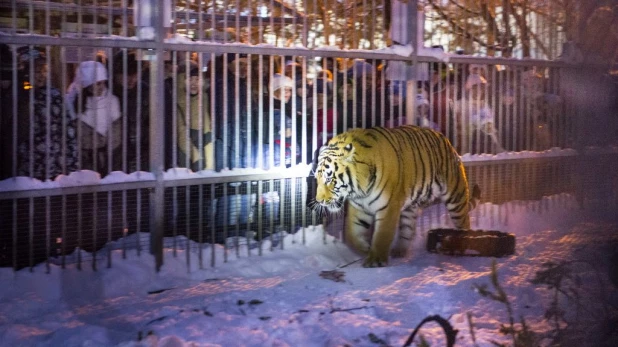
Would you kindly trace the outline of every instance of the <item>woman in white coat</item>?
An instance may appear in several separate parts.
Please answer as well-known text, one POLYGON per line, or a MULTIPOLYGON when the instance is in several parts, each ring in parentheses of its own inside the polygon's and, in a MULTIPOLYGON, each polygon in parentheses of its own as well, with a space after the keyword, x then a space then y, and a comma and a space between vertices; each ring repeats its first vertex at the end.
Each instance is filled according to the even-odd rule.
POLYGON ((119 100, 109 89, 107 68, 98 61, 84 61, 77 68, 75 79, 67 97, 68 104, 72 106, 71 109, 80 121, 78 127, 80 141, 82 169, 88 169, 96 171, 103 175, 114 169, 110 166, 113 161, 110 155, 122 155, 113 150, 120 148, 122 136, 121 125, 121 114, 119 100))

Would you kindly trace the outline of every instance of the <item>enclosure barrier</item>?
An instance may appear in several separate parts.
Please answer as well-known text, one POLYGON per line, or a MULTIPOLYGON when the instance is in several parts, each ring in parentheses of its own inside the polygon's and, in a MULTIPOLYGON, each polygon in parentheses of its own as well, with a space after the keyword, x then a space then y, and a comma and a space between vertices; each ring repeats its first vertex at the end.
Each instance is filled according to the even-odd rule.
MULTIPOLYGON (((155 255, 155 268, 163 264, 163 249, 171 249, 174 256, 184 252, 189 269, 213 266, 234 256, 251 256, 285 246, 280 240, 286 234, 298 234, 302 243, 309 226, 323 224, 327 232, 339 237, 341 230, 310 208, 315 186, 310 166, 316 151, 333 136, 350 128, 414 124, 444 133, 462 156, 470 181, 483 187, 483 201, 497 203, 513 200, 529 200, 566 192, 590 199, 590 192, 613 195, 618 188, 589 180, 592 172, 612 183, 616 175, 601 169, 596 159, 608 162, 601 167, 616 167, 613 151, 590 154, 590 147, 605 148, 615 144, 614 87, 602 70, 540 59, 513 59, 520 47, 498 57, 460 55, 449 49, 397 50, 388 37, 391 1, 367 1, 351 6, 346 2, 332 2, 332 12, 323 13, 317 2, 231 1, 193 2, 161 0, 132 2, 143 6, 154 5, 155 17, 141 17, 139 9, 125 1, 83 1, 78 4, 44 1, 0 1, 2 87, 1 91, 0 266, 32 269, 39 263, 93 267, 112 266, 116 253, 124 257, 128 250, 155 255), (222 248, 223 252, 203 253, 205 245, 222 248), (198 264, 190 264, 194 253, 198 253, 198 264)), ((530 56, 552 59, 562 38, 550 29, 551 54, 530 56)), ((427 8, 424 17, 432 28, 438 26, 437 8, 427 8)), ((425 41, 427 47, 442 43, 431 35, 425 41)), ((473 44, 465 44, 476 53, 491 53, 473 44)))

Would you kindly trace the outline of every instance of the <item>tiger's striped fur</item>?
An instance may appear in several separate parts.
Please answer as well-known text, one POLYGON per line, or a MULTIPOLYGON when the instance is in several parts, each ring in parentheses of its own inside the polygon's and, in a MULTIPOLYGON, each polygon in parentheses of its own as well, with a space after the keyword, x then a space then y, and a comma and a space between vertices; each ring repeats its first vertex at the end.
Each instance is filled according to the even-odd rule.
POLYGON ((387 265, 390 251, 393 257, 402 257, 406 255, 414 236, 417 215, 420 209, 438 200, 445 203, 456 228, 469 230, 470 224, 468 213, 478 202, 481 190, 475 185, 471 200, 464 167, 456 151, 445 136, 430 129, 408 125, 395 128, 354 129, 336 136, 320 149, 315 174, 317 181, 316 202, 332 212, 339 212, 348 201, 345 228, 345 241, 358 251, 367 255, 364 266, 369 267, 387 265), (396 233, 398 237, 391 249, 396 233), (375 229, 371 235, 371 226, 375 229))

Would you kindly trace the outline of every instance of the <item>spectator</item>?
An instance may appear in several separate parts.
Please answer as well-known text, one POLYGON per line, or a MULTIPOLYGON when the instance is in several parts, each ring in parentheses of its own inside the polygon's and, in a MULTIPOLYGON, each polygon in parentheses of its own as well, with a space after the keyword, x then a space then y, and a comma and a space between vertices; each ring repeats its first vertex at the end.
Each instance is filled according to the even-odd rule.
POLYGON ((177 125, 178 163, 180 167, 188 167, 194 172, 206 169, 211 171, 215 166, 212 139, 209 97, 204 91, 203 83, 204 79, 198 65, 194 63, 190 63, 179 68, 177 83, 177 125))
MULTIPOLYGON (((149 89, 148 85, 144 80, 139 78, 140 67, 136 58, 135 52, 126 53, 120 52, 114 57, 114 86, 113 91, 115 96, 119 99, 121 112, 123 112, 126 119, 127 128, 126 130, 128 143, 126 148, 127 162, 126 170, 129 172, 138 171, 148 171, 149 165, 149 89), (126 58, 126 71, 124 64, 126 58)), ((124 167, 122 164, 122 156, 116 155, 117 163, 114 167, 124 167)))
POLYGON ((448 69, 447 65, 443 63, 438 64, 431 64, 430 77, 428 85, 428 92, 429 96, 428 100, 430 109, 428 119, 434 124, 438 125, 437 131, 439 131, 446 135, 449 129, 448 118, 448 110, 449 100, 453 97, 452 92, 447 83, 448 69))
POLYGON ((31 50, 22 56, 22 60, 33 60, 34 69, 33 86, 27 93, 33 93, 31 105, 29 95, 22 98, 19 106, 18 143, 17 155, 18 161, 17 176, 29 176, 40 180, 53 179, 59 175, 78 170, 77 141, 77 122, 70 112, 64 112, 63 105, 63 97, 60 90, 48 84, 49 71, 47 61, 44 55, 39 50, 31 50), (30 106, 33 107, 33 115, 30 114, 30 106))
POLYGON ((455 103, 454 109, 458 125, 457 148, 460 153, 481 153, 486 151, 493 153, 502 151, 502 147, 498 140, 495 125, 494 112, 490 107, 486 98, 487 82, 481 75, 475 74, 468 76, 465 85, 463 98, 455 103))
POLYGON ((423 127, 429 128, 433 130, 440 131, 440 127, 431 119, 430 114, 430 104, 426 97, 426 95, 422 93, 418 93, 416 99, 416 106, 417 110, 416 117, 416 125, 423 127))
POLYGON ((214 84, 215 92, 215 122, 216 126, 215 139, 215 168, 218 172, 224 168, 246 168, 253 165, 247 153, 251 146, 248 146, 249 119, 248 110, 248 94, 247 81, 249 61, 245 56, 232 54, 228 54, 217 57, 215 65, 215 80, 214 84), (223 70, 223 59, 231 60, 227 65, 227 70, 223 70))
POLYGON ((335 135, 335 114, 332 101, 333 97, 332 84, 329 80, 322 78, 318 78, 315 83, 316 83, 317 124, 316 124, 318 131, 318 144, 324 144, 335 135))
MULTIPOLYGON (((264 164, 264 168, 270 168, 270 146, 272 145, 273 151, 272 160, 275 166, 281 166, 281 152, 284 151, 284 159, 285 167, 290 167, 293 161, 300 162, 300 145, 296 142, 296 153, 292 155, 292 144, 294 143, 293 118, 297 116, 292 114, 290 102, 292 95, 292 90, 295 86, 293 80, 286 76, 280 74, 276 74, 271 77, 269 89, 270 97, 268 101, 272 102, 272 106, 273 112, 272 117, 274 124, 270 125, 270 118, 266 112, 263 122, 264 164), (270 137, 271 126, 273 131, 270 137)), ((265 109, 270 111, 270 106, 265 109)))
POLYGON ((389 106, 386 111, 387 111, 389 115, 386 120, 386 127, 395 127, 400 126, 406 124, 406 107, 405 103, 406 97, 406 81, 391 81, 391 87, 388 91, 389 101, 388 99, 389 106))
POLYGON ((352 119, 356 121, 357 126, 366 128, 374 126, 374 117, 379 109, 379 107, 375 102, 376 100, 372 97, 374 72, 376 72, 374 66, 365 60, 358 59, 353 62, 351 67, 347 71, 347 76, 352 83, 352 91, 348 89, 348 93, 352 92, 355 93, 356 101, 352 113, 353 111, 352 119))
POLYGON ((118 98, 109 91, 107 70, 104 65, 96 61, 84 61, 78 66, 72 86, 74 94, 68 94, 67 99, 70 111, 79 121, 78 130, 80 138, 82 168, 97 171, 103 176, 109 172, 113 162, 108 162, 109 153, 121 145, 121 112, 118 98))

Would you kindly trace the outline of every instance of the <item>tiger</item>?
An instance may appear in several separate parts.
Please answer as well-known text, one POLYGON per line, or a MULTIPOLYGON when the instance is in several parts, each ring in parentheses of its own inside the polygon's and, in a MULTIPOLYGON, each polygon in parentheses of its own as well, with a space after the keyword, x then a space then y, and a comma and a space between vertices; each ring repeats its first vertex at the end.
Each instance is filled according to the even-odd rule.
POLYGON ((350 130, 335 136, 319 149, 313 171, 317 182, 315 201, 316 208, 334 213, 345 213, 344 241, 365 257, 363 267, 380 267, 388 265, 389 254, 394 257, 406 257, 415 233, 416 219, 421 209, 437 202, 444 202, 456 229, 470 229, 469 211, 475 207, 480 198, 480 188, 475 184, 470 194, 462 160, 448 139, 442 134, 431 129, 410 125, 406 125, 394 128, 375 127, 368 129, 359 128, 350 130), (398 239, 393 245, 396 234, 398 239))

